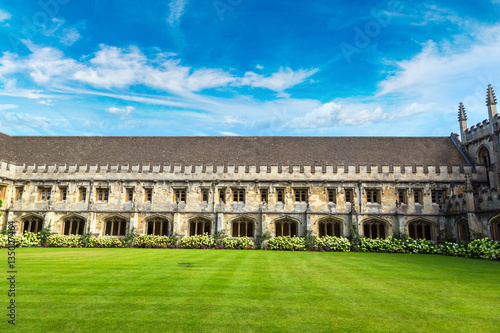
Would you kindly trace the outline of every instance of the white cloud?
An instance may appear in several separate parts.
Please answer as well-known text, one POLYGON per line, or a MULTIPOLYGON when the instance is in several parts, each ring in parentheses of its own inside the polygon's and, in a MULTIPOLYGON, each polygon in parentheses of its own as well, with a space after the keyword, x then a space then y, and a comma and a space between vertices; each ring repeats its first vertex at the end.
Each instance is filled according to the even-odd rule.
POLYGON ((376 123, 381 121, 387 118, 387 114, 383 111, 381 107, 377 107, 374 111, 370 111, 366 109, 360 111, 348 112, 340 115, 341 120, 341 124, 356 126, 364 125, 370 123, 376 123))
POLYGON ((11 14, 4 10, 0 9, 0 22, 3 22, 11 18, 11 14))
POLYGON ((36 103, 41 104, 48 106, 51 106, 55 104, 53 104, 54 100, 50 99, 44 99, 46 100, 41 100, 36 103))
POLYGON ((429 5, 425 4, 426 9, 423 16, 419 15, 419 22, 411 23, 414 25, 427 25, 433 23, 451 23, 456 24, 460 26, 468 25, 470 23, 468 19, 460 16, 453 11, 447 8, 442 8, 435 5, 429 5))
POLYGON ((131 115, 134 110, 135 112, 135 108, 131 106, 127 106, 124 108, 110 107, 106 108, 106 112, 116 115, 125 116, 131 115))
POLYGON ((201 69, 193 72, 187 79, 186 88, 191 91, 199 91, 205 89, 218 87, 225 86, 234 80, 233 76, 221 70, 217 69, 201 69))
POLYGON ((169 8, 170 10, 169 15, 167 19, 167 21, 171 26, 175 26, 179 25, 181 16, 184 12, 185 6, 186 6, 188 1, 186 0, 171 0, 169 4, 169 8))
POLYGON ((81 36, 77 29, 73 27, 74 28, 66 28, 64 29, 60 38, 60 41, 63 45, 70 46, 80 39, 82 37, 81 36))
MULTIPOLYGON (((246 75, 235 75, 233 69, 227 71, 215 68, 200 68, 196 69, 183 65, 177 55, 160 52, 146 56, 138 47, 119 48, 105 45, 101 45, 98 51, 88 56, 83 56, 76 60, 66 56, 60 50, 50 47, 41 47, 26 41, 24 42, 32 53, 22 56, 6 52, 0 56, 0 78, 4 85, 4 89, 0 89, 0 95, 35 98, 41 99, 40 104, 51 105, 53 101, 85 95, 101 96, 126 101, 125 103, 144 103, 168 107, 163 123, 175 129, 185 125, 186 119, 192 119, 191 124, 218 134, 222 130, 232 134, 252 128, 260 135, 277 135, 288 121, 303 114, 304 110, 312 110, 321 105, 318 101, 305 99, 300 100, 291 98, 284 90, 307 80, 317 69, 310 70, 281 68, 275 73, 254 74, 251 79, 246 75), (244 86, 255 87, 276 91, 281 98, 262 102, 250 96, 238 94, 237 88, 244 86), (198 93, 209 88, 225 89, 232 97, 217 97, 198 93), (17 88, 18 83, 30 87, 38 84, 39 90, 17 88)), ((127 116, 134 112, 133 107, 118 106, 102 107, 105 112, 123 117, 121 122, 134 119, 127 116)), ((159 122, 144 120, 149 129, 159 127, 159 122)), ((141 126, 136 122, 128 122, 130 126, 141 126)), ((198 134, 192 129, 191 134, 198 134)))
POLYGON ((338 103, 332 102, 327 102, 309 112, 304 116, 294 118, 284 126, 288 128, 305 129, 325 129, 343 125, 359 126, 371 123, 376 123, 385 119, 389 116, 383 111, 381 107, 376 107, 374 111, 369 111, 364 105, 349 105, 345 107, 338 103))
POLYGON ((246 72, 243 78, 239 80, 239 85, 248 85, 252 87, 265 88, 278 92, 280 92, 292 87, 305 81, 306 79, 319 71, 319 69, 305 70, 301 69, 294 72, 291 68, 284 68, 280 67, 278 71, 267 77, 253 72, 246 72))
POLYGON ((415 102, 405 107, 400 111, 398 111, 392 114, 391 113, 390 119, 411 119, 418 115, 430 112, 436 109, 436 107, 434 103, 423 103, 425 104, 415 102))
POLYGON ((258 64, 258 65, 255 66, 257 69, 262 70, 265 68, 263 66, 258 64))
POLYGON ((283 92, 278 92, 276 95, 276 97, 281 98, 290 98, 291 96, 292 95, 288 93, 281 91, 283 92))
MULTIPOLYGON (((35 116, 29 114, 13 112, 2 112, 0 115, 0 125, 3 129, 7 129, 11 132, 20 131, 26 133, 40 133, 40 130, 47 131, 53 128, 55 128, 62 124, 52 120, 47 117, 35 116)), ((64 119, 59 119, 59 121, 64 121, 64 119)))
MULTIPOLYGON (((70 46, 80 39, 81 35, 75 26, 71 27, 61 28, 67 24, 65 20, 54 17, 49 21, 47 25, 43 25, 41 32, 44 35, 48 37, 53 37, 58 39, 60 43, 66 46, 70 46)), ((81 26, 83 24, 77 24, 77 26, 81 26)))
POLYGON ((245 122, 236 118, 232 116, 225 116, 224 118, 224 122, 227 124, 233 125, 236 124, 244 124, 245 122))
POLYGON ((399 94, 404 94, 410 97, 421 96, 427 98, 431 98, 437 94, 444 95, 448 93, 454 96, 458 91, 464 95, 473 88, 467 85, 473 84, 474 86, 492 73, 500 72, 500 34, 500 25, 490 27, 483 27, 476 30, 472 39, 463 42, 461 48, 447 48, 447 43, 439 44, 433 41, 427 42, 422 51, 411 59, 397 62, 395 74, 380 82, 379 87, 379 95, 392 93, 399 94), (460 88, 466 88, 466 91, 461 91, 460 88), (465 84, 456 84, 461 81, 465 84))
POLYGON ((56 33, 61 27, 61 26, 65 24, 65 21, 61 19, 53 17, 50 21, 48 21, 49 25, 43 25, 42 28, 41 33, 46 36, 49 37, 55 37, 56 33))
MULTIPOLYGON (((6 79, 17 74, 22 74, 30 76, 34 82, 40 85, 59 86, 67 87, 77 83, 84 83, 96 88, 112 89, 117 88, 125 89, 133 86, 142 85, 179 95, 187 95, 207 89, 215 88, 248 86, 268 89, 281 93, 285 90, 303 82, 310 76, 316 73, 318 69, 306 70, 300 69, 295 71, 290 68, 280 68, 277 72, 265 75, 248 72, 242 77, 238 77, 221 69, 211 68, 194 69, 181 65, 181 60, 172 58, 174 55, 160 53, 153 59, 147 57, 135 45, 125 49, 105 45, 101 45, 99 50, 92 57, 79 61, 66 57, 60 50, 50 47, 42 47, 35 45, 28 41, 23 41, 32 53, 23 57, 7 52, 0 58, 0 77, 6 79)), ((284 94, 279 97, 290 97, 284 94)))
POLYGON ((0 110, 4 110, 13 109, 20 107, 18 105, 10 104, 0 104, 0 110))
POLYGON ((223 131, 219 133, 225 136, 239 136, 239 134, 231 132, 227 132, 223 131))
POLYGON ((295 118, 290 122, 288 126, 295 128, 305 128, 309 129, 326 128, 332 127, 340 123, 339 114, 342 106, 334 102, 330 102, 324 104, 308 113, 303 117, 299 117, 295 118))
POLYGON ((62 81, 66 81, 69 75, 75 71, 75 69, 81 66, 78 62, 69 58, 65 58, 62 52, 54 48, 48 47, 41 47, 34 45, 28 41, 25 41, 25 45, 29 48, 32 53, 24 58, 6 51, 0 59, 1 66, 0 69, 0 78, 8 78, 9 75, 22 73, 30 76, 34 82, 38 84, 55 83, 62 81))
POLYGON ((90 66, 82 65, 80 70, 73 73, 73 78, 77 80, 91 85, 96 87, 109 88, 122 88, 141 83, 141 78, 144 74, 145 66, 147 59, 136 47, 131 47, 126 51, 119 48, 101 45, 101 48, 89 62, 90 66))

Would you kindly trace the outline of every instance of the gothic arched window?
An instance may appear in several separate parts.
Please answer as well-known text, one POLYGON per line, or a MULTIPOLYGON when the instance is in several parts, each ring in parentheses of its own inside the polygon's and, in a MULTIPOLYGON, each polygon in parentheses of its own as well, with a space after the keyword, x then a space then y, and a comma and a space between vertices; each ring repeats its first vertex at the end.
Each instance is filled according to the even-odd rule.
POLYGON ((153 217, 155 218, 151 218, 147 219, 147 234, 149 235, 168 236, 169 234, 169 223, 167 219, 166 218, 158 217, 153 217))
POLYGON ((232 237, 254 237, 254 222, 248 219, 242 218, 240 218, 232 221, 232 237))
POLYGON ((43 219, 39 217, 31 215, 31 216, 26 217, 22 218, 23 226, 23 230, 22 228, 23 233, 25 232, 29 232, 36 233, 40 232, 43 226, 43 219))
POLYGON ((318 233, 319 237, 330 236, 341 237, 342 235, 342 231, 343 223, 339 221, 332 219, 328 219, 319 222, 318 233))
POLYGON ((69 217, 64 220, 64 235, 83 235, 84 233, 85 221, 83 218, 75 216, 71 216, 73 217, 69 217))
POLYGON ((500 241, 500 219, 497 219, 497 220, 491 223, 490 225, 490 229, 491 239, 496 241, 500 241))
POLYGON ((276 222, 275 223, 275 235, 276 237, 281 236, 298 236, 298 224, 297 222, 290 219, 283 219, 276 222))
POLYGON ((211 226, 212 222, 210 220, 203 218, 198 218, 191 220, 189 224, 189 235, 191 236, 198 235, 202 235, 206 233, 210 235, 211 233, 211 226))
POLYGON ((413 221, 408 224, 408 233, 410 238, 415 239, 421 239, 432 240, 432 228, 430 223, 423 221, 413 221))
POLYGON ((379 238, 381 239, 385 239, 386 237, 387 228, 386 223, 376 220, 372 220, 370 221, 364 222, 363 227, 364 237, 375 239, 379 238))
POLYGON ((124 236, 126 233, 126 226, 127 222, 124 218, 118 217, 112 217, 105 220, 105 235, 108 236, 124 236))
POLYGON ((489 166, 490 168, 491 163, 489 150, 485 147, 484 146, 480 148, 478 152, 478 159, 479 163, 484 164, 488 170, 489 166))

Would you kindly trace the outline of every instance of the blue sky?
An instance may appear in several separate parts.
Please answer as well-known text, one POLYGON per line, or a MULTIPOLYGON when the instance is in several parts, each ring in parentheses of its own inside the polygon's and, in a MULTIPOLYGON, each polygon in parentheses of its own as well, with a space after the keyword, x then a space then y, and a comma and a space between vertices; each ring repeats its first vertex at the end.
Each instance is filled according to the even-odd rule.
POLYGON ((500 0, 478 1, 351 1, 172 0, 168 1, 74 0, 2 1, 0 5, 0 131, 13 135, 224 135, 419 136, 445 136, 458 131, 457 112, 459 102, 464 102, 470 126, 488 117, 485 102, 487 83, 500 90, 500 0))

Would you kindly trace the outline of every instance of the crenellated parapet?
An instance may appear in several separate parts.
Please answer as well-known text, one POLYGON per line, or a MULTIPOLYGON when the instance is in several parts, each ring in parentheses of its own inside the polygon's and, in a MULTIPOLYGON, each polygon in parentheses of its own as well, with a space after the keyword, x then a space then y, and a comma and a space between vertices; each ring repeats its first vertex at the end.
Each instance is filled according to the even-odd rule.
MULTIPOLYGON (((472 143, 470 142, 481 140, 490 136, 490 124, 489 120, 485 120, 482 122, 477 124, 470 127, 465 130, 467 143, 472 143)), ((500 125, 500 118, 499 114, 496 114, 494 118, 497 126, 500 125)))
MULTIPOLYGON (((290 180, 297 179, 313 181, 344 181, 348 180, 361 181, 379 181, 404 180, 413 181, 418 180, 459 181, 464 179, 464 175, 472 172, 472 167, 465 165, 343 165, 212 165, 192 165, 176 164, 152 165, 148 164, 136 165, 38 165, 19 165, 4 162, 0 164, 0 177, 23 180, 38 179, 42 180, 54 178, 60 180, 95 179, 123 180, 144 179, 169 180, 181 179, 186 180, 230 180, 249 181, 271 179, 276 180, 290 180)), ((474 175, 480 178, 481 172, 474 175)))

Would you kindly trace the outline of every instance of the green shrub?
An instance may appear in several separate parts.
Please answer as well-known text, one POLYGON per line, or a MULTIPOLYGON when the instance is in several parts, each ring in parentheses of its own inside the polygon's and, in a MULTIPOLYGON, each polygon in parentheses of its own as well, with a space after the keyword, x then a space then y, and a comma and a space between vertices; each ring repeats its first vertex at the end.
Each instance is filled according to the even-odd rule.
POLYGON ((266 232, 260 235, 259 238, 259 244, 262 244, 264 241, 269 240, 272 238, 272 235, 270 231, 266 231, 266 232))
POLYGON ((48 239, 51 234, 51 222, 49 222, 47 226, 44 221, 43 224, 41 231, 38 233, 40 241, 40 245, 45 246, 47 246, 48 239))
POLYGON ((492 259, 500 259, 500 242, 491 240, 487 238, 477 239, 469 243, 467 247, 467 257, 473 258, 492 259))
POLYGON ((223 244, 223 240, 230 236, 228 236, 228 231, 227 229, 224 229, 217 231, 214 237, 216 244, 217 245, 221 245, 223 244))
POLYGON ((198 235, 186 237, 180 240, 180 244, 183 248, 192 249, 207 248, 211 248, 215 247, 216 243, 215 238, 206 233, 203 235, 198 235))
POLYGON ((451 242, 445 242, 445 243, 438 245, 439 250, 441 254, 446 255, 452 256, 456 256, 463 251, 459 249, 461 246, 460 244, 451 242))
POLYGON ((81 247, 87 247, 87 245, 89 241, 92 236, 92 234, 90 230, 90 227, 88 227, 87 232, 80 236, 80 242, 81 247))
POLYGON ((77 235, 63 236, 65 235, 50 235, 47 239, 47 245, 51 247, 80 247, 81 245, 81 237, 77 235))
POLYGON ((352 226, 353 233, 351 241, 351 247, 354 252, 355 250, 355 252, 360 250, 361 240, 361 236, 359 235, 359 231, 357 225, 353 223, 352 226))
POLYGON ((314 242, 314 246, 320 249, 322 249, 328 251, 336 251, 349 252, 351 248, 351 244, 349 240, 347 238, 341 237, 323 236, 325 237, 316 238, 314 242))
POLYGON ((173 242, 177 243, 177 240, 172 239, 167 236, 149 235, 142 235, 135 238, 134 246, 137 247, 142 248, 163 246, 166 247, 172 244, 176 245, 173 242))
POLYGON ((120 237, 121 238, 113 237, 99 237, 95 243, 95 246, 102 247, 110 248, 123 247, 125 246, 124 238, 120 237))
POLYGON ((0 234, 0 247, 3 248, 7 246, 8 242, 8 235, 6 234, 0 234))
POLYGON ((280 236, 272 238, 268 242, 268 246, 273 250, 281 250, 298 251, 306 249, 306 244, 304 238, 285 236, 280 236))
POLYGON ((222 240, 222 245, 224 248, 237 249, 253 249, 254 245, 254 241, 247 237, 240 237, 233 239, 231 237, 227 237, 222 240))
POLYGON ((30 232, 25 232, 21 235, 15 237, 15 240, 16 246, 21 247, 27 247, 36 246, 40 245, 40 239, 39 234, 35 234, 30 232))
MULTIPOLYGON (((82 246, 86 248, 91 248, 96 247, 97 242, 98 238, 94 236, 90 236, 87 238, 87 242, 85 243, 82 242, 82 246)), ((83 238, 82 239, 83 241, 83 238)))
POLYGON ((315 242, 316 238, 312 230, 307 230, 307 232, 305 236, 304 237, 305 246, 307 249, 311 249, 315 247, 315 242))
MULTIPOLYGON (((500 242, 487 239, 477 239, 469 243, 462 242, 460 243, 446 242, 442 244, 436 244, 430 240, 419 239, 387 237, 386 239, 378 239, 360 238, 359 251, 366 252, 409 253, 422 254, 441 254, 445 255, 498 260, 500 259, 500 242)), ((349 252, 353 245, 347 238, 328 236, 314 239, 313 247, 307 248, 307 238, 284 236, 286 237, 274 237, 268 241, 268 247, 273 250, 279 250, 300 251, 304 250, 337 251, 349 252)), ((47 235, 45 246, 56 247, 125 247, 130 243, 130 239, 112 237, 101 237, 97 238, 87 233, 83 235, 47 235)), ((215 237, 206 234, 182 238, 180 242, 181 247, 190 249, 209 248, 250 249, 254 248, 254 241, 247 237, 232 238, 226 237, 220 240, 218 245, 215 237)), ((142 248, 163 247, 177 247, 178 235, 174 233, 173 237, 150 235, 137 236, 134 240, 134 246, 142 248)), ((41 246, 41 233, 26 232, 14 238, 17 247, 41 246)), ((8 240, 8 235, 0 234, 0 247, 6 247, 8 240)))
POLYGON ((134 245, 135 240, 139 235, 136 228, 134 227, 133 226, 129 232, 128 232, 123 240, 123 243, 128 246, 131 247, 135 246, 134 245))
POLYGON ((364 237, 362 239, 361 237, 359 249, 362 252, 378 252, 399 253, 406 253, 406 246, 404 240, 394 238, 390 236, 385 239, 372 239, 364 237))
POLYGON ((179 243, 180 237, 179 233, 178 232, 174 232, 170 237, 171 246, 172 245, 177 245, 179 243))
POLYGON ((406 243, 406 251, 410 253, 421 254, 437 254, 441 253, 439 246, 433 242, 428 240, 422 239, 416 239, 416 240, 409 238, 407 238, 406 243))

